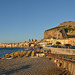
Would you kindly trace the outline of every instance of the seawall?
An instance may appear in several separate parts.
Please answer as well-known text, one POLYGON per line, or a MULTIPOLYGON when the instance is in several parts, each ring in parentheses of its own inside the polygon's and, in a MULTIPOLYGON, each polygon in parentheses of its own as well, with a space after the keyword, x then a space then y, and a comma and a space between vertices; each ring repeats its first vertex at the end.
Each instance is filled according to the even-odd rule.
POLYGON ((75 55, 75 49, 71 49, 59 48, 47 47, 42 47, 46 49, 51 49, 51 53, 58 54, 64 54, 71 55, 75 55))

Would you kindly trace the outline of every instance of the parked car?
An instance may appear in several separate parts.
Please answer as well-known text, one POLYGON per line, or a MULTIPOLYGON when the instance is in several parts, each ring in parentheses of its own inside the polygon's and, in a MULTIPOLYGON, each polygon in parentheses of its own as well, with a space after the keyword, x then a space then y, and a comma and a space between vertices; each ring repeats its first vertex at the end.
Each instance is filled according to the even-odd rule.
POLYGON ((68 48, 68 46, 63 46, 63 48, 68 48))
POLYGON ((61 46, 57 46, 57 48, 61 48, 61 46))
POLYGON ((54 45, 50 46, 55 48, 58 47, 54 45))
POLYGON ((60 48, 64 48, 75 49, 75 46, 57 46, 54 45, 50 46, 46 46, 49 47, 60 48))
POLYGON ((75 49, 75 46, 70 46, 70 49, 75 49))

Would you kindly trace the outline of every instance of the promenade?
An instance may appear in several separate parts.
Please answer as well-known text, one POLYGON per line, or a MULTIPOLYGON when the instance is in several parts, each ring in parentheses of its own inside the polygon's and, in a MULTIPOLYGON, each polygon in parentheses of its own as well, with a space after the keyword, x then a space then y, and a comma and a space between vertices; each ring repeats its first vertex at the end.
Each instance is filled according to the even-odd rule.
POLYGON ((71 55, 75 55, 75 49, 62 48, 58 48, 50 47, 43 47, 46 49, 50 49, 51 51, 51 53, 56 54, 64 54, 71 55))
POLYGON ((43 57, 39 58, 41 57, 35 58, 27 57, 23 56, 25 57, 12 59, 8 60, 7 59, 3 60, 0 60, 0 75, 58 75, 62 73, 62 69, 57 67, 57 65, 56 67, 54 63, 50 61, 48 57, 43 57))

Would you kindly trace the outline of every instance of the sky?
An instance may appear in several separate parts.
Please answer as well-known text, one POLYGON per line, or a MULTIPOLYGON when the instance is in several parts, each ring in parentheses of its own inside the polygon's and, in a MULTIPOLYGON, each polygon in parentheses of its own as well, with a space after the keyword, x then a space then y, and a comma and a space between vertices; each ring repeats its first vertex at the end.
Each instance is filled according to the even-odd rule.
POLYGON ((75 21, 75 0, 0 0, 0 43, 8 43, 19 42, 28 41, 30 37, 31 40, 32 38, 35 39, 40 40, 44 38, 44 31, 48 29, 50 29, 57 26, 61 23, 67 21, 75 21))

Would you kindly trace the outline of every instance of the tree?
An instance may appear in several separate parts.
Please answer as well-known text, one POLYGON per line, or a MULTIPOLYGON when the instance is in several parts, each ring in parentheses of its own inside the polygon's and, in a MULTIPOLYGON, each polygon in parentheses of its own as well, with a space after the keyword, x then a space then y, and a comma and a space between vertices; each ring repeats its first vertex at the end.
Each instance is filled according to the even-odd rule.
POLYGON ((56 39, 56 37, 53 37, 53 39, 56 39))
POLYGON ((65 44, 65 46, 71 46, 71 44, 65 44))
POLYGON ((61 42, 57 41, 56 43, 59 47, 59 44, 61 44, 61 42))

